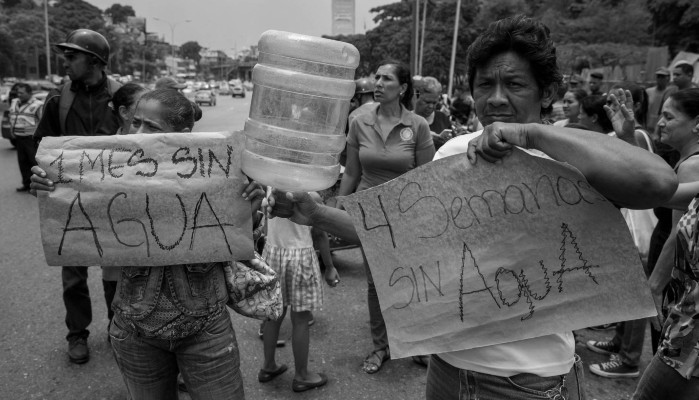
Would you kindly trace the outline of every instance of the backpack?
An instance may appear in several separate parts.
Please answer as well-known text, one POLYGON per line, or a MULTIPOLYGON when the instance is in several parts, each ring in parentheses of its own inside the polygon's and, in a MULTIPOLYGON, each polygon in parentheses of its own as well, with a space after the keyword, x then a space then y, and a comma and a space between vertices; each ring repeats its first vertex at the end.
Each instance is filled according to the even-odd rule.
MULTIPOLYGON (((65 132, 67 115, 75 99, 75 93, 71 89, 72 82, 68 81, 62 88, 59 103, 59 119, 61 132, 61 136, 65 136, 65 132)), ((111 78, 107 78, 108 86, 108 92, 111 98, 113 97, 115 92, 121 87, 121 84, 111 78)))

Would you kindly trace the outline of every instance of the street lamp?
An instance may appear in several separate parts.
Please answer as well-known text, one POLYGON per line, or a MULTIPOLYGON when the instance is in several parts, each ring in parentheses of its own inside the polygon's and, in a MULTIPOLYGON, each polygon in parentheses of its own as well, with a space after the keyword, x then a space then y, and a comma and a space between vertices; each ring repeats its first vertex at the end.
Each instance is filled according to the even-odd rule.
POLYGON ((177 24, 191 22, 191 20, 185 20, 179 21, 172 23, 166 20, 155 17, 153 17, 154 20, 162 22, 168 24, 171 30, 171 53, 173 68, 173 72, 176 76, 177 69, 177 65, 174 54, 174 45, 175 47, 174 38, 174 31, 177 24))

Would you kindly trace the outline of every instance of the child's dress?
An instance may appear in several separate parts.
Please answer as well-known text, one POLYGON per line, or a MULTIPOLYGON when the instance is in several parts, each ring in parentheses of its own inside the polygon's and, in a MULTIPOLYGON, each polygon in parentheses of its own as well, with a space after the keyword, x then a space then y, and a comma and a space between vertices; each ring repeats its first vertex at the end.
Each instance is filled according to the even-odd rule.
POLYGON ((268 264, 272 268, 279 274, 281 281, 281 289, 284 307, 291 306, 291 310, 295 312, 306 311, 312 311, 321 309, 323 300, 323 288, 319 264, 313 244, 311 232, 311 227, 296 224, 285 218, 273 218, 268 221, 268 229, 266 242, 262 256, 268 264))

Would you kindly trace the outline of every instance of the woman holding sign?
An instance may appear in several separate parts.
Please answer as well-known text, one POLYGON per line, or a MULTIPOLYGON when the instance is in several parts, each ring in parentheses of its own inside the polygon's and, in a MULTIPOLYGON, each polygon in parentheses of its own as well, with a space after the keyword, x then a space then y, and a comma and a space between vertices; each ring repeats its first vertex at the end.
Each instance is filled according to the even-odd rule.
MULTIPOLYGON (((446 143, 437 154, 436 159, 465 152, 472 163, 497 161, 509 155, 515 147, 530 149, 571 165, 578 169, 595 189, 613 203, 626 208, 649 208, 668 200, 678 185, 674 173, 662 159, 642 149, 597 133, 542 124, 542 117, 550 111, 562 76, 557 66, 556 53, 547 27, 535 20, 522 16, 516 16, 492 23, 470 46, 468 54, 468 72, 477 116, 485 127, 483 131, 457 137, 446 143)), ((477 348, 432 355, 427 376, 427 399, 458 399, 476 397, 483 399, 530 399, 553 398, 578 399, 582 397, 581 366, 574 352, 575 344, 572 332, 561 332, 539 337, 477 348)), ((295 202, 292 221, 313 226, 346 239, 357 241, 358 237, 348 213, 317 205, 302 193, 286 193, 287 198, 295 202)), ((270 199, 270 211, 274 210, 275 200, 270 199)))
MULTIPOLYGON (((151 267, 123 267, 118 281, 117 293, 112 306, 115 313, 109 332, 116 360, 126 384, 130 399, 136 400, 167 399, 177 399, 177 376, 180 371, 192 399, 243 399, 244 395, 237 341, 226 306, 228 295, 223 268, 226 262, 151 267)), ((137 133, 190 132, 195 122, 194 110, 189 101, 179 92, 167 89, 160 89, 144 94, 137 105, 131 124, 137 133)), ((258 183, 252 181, 242 192, 243 198, 252 202, 253 222, 265 193, 258 183)), ((32 179, 32 190, 54 190, 54 183, 45 178, 46 174, 40 167, 34 167, 32 179)))

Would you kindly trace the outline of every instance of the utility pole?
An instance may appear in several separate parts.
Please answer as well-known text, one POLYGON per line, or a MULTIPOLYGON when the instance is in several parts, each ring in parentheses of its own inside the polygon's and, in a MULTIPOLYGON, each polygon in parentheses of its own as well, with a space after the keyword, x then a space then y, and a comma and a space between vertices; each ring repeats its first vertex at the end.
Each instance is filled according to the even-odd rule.
POLYGON ((415 0, 413 7, 413 17, 414 25, 413 34, 413 38, 411 46, 412 49, 411 54, 411 58, 410 67, 413 74, 416 74, 418 70, 418 62, 419 40, 419 13, 420 0, 415 0))
POLYGON ((172 23, 168 21, 155 17, 152 19, 168 24, 171 30, 171 52, 173 73, 176 77, 177 69, 177 64, 175 58, 174 50, 175 46, 174 39, 174 34, 175 28, 178 24, 183 22, 186 23, 191 22, 191 20, 187 20, 179 21, 172 23))
POLYGON ((44 15, 45 23, 46 55, 46 59, 47 75, 51 75, 51 65, 50 54, 51 56, 50 47, 49 29, 48 18, 48 0, 44 0, 44 15))
POLYGON ((418 75, 422 75, 423 58, 424 52, 425 33, 426 27, 426 19, 428 0, 425 0, 424 3, 422 19, 422 26, 420 40, 419 58, 418 71, 418 75))
POLYGON ((455 21, 452 48, 449 77, 448 94, 449 98, 451 98, 453 93, 453 84, 455 69, 455 63, 456 53, 458 38, 458 34, 460 18, 461 0, 457 0, 456 16, 455 21))

